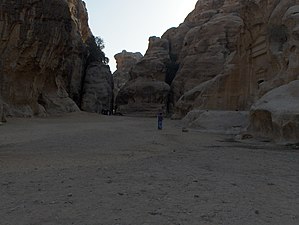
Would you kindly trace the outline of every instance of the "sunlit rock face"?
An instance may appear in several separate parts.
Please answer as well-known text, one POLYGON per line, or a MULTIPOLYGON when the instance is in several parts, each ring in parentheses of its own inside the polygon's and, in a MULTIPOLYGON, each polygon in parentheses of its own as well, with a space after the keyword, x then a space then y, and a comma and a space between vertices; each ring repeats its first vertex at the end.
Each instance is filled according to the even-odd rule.
POLYGON ((69 8, 71 15, 71 17, 77 28, 77 30, 80 34, 81 37, 83 41, 84 42, 88 41, 87 40, 92 34, 88 24, 88 18, 86 6, 84 1, 76 0, 67 0, 69 8))
POLYGON ((116 54, 114 57, 116 61, 117 65, 117 70, 113 73, 114 87, 114 96, 115 98, 118 94, 120 90, 130 79, 130 73, 132 69, 141 59, 143 57, 141 53, 137 52, 136 53, 128 52, 124 50, 120 53, 116 54))
POLYGON ((78 111, 81 103, 84 77, 88 53, 85 42, 91 35, 88 25, 88 17, 84 2, 80 0, 59 0, 43 1, 39 0, 33 1, 29 0, 19 1, 2 0, 0 7, 0 82, 0 94, 7 108, 7 114, 14 116, 23 116, 42 115, 54 113, 78 111))
POLYGON ((128 114, 137 114, 147 116, 154 116, 160 111, 166 112, 168 95, 170 87, 166 82, 167 67, 171 60, 169 54, 169 43, 166 39, 162 39, 157 37, 150 37, 149 42, 149 47, 145 55, 129 72, 129 80, 120 90, 116 98, 116 106, 121 113, 128 114))

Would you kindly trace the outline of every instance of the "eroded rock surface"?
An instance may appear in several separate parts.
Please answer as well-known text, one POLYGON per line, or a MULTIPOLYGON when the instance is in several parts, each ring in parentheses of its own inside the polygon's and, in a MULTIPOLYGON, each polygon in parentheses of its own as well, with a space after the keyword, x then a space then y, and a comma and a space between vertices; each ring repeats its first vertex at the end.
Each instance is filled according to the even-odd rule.
POLYGON ((83 95, 81 108, 85 111, 91 112, 100 113, 104 110, 108 110, 112 111, 113 105, 113 78, 111 74, 109 66, 104 65, 98 62, 92 62, 88 67, 86 71, 86 75, 84 83, 83 95))
POLYGON ((92 35, 88 26, 88 17, 84 2, 80 0, 73 0, 63 1, 59 0, 43 1, 39 0, 35 1, 26 0, 17 2, 8 0, 2 0, 0 7, 0 88, 0 95, 7 106, 7 114, 13 116, 24 116, 43 115, 51 113, 68 112, 79 111, 79 105, 81 104, 83 83, 88 53, 86 42, 92 35))
POLYGON ((295 141, 299 140, 299 91, 298 93, 299 85, 299 81, 297 80, 285 85, 279 87, 269 92, 264 96, 260 99, 252 106, 250 116, 250 131, 254 132, 255 134, 260 136, 278 140, 291 140, 295 141))
POLYGON ((117 65, 117 70, 113 73, 114 87, 114 96, 116 97, 118 94, 120 90, 130 79, 130 73, 133 67, 140 61, 143 56, 141 53, 137 52, 136 53, 128 52, 124 50, 120 53, 115 55, 114 57, 116 61, 117 65))
POLYGON ((171 61, 169 54, 169 44, 167 40, 156 37, 150 37, 149 42, 149 48, 144 57, 130 70, 130 79, 120 90, 116 99, 116 104, 119 111, 123 113, 136 113, 149 116, 155 116, 160 111, 166 112, 168 97, 170 86, 166 82, 167 66, 171 61))
POLYGON ((218 1, 218 4, 209 5, 199 1, 194 11, 187 18, 184 24, 191 24, 192 28, 184 35, 183 46, 179 54, 180 68, 172 85, 177 116, 181 117, 194 108, 230 110, 248 110, 253 103, 270 90, 299 78, 295 71, 299 68, 298 57, 298 39, 295 34, 298 24, 298 18, 295 12, 298 6, 296 1, 218 1), (203 7, 203 3, 207 10, 198 10, 199 6, 203 7))
POLYGON ((118 112, 125 114, 133 114, 143 116, 156 116, 158 112, 166 112, 166 106, 168 98, 168 94, 170 89, 169 85, 164 82, 160 81, 152 80, 144 78, 140 78, 127 83, 120 91, 117 97, 116 102, 118 112))
POLYGON ((184 118, 182 122, 185 127, 195 128, 204 131, 215 133, 238 134, 246 130, 249 124, 249 113, 246 111, 228 111, 206 110, 193 110, 188 113, 184 118))
MULTIPOLYGON (((299 2, 295 0, 287 0, 283 1, 277 0, 270 1, 264 0, 245 1, 229 0, 215 0, 211 1, 199 0, 193 12, 191 12, 179 27, 170 29, 160 38, 160 43, 165 43, 164 51, 162 51, 139 64, 132 70, 133 80, 142 77, 152 78, 165 81, 165 77, 170 77, 169 83, 171 87, 166 105, 168 110, 172 113, 174 118, 182 118, 194 109, 209 110, 248 111, 254 103, 271 90, 299 79, 298 75, 299 65, 299 2), (156 69, 158 64, 160 69, 158 74, 156 69)), ((150 43, 148 52, 151 52, 153 48, 150 43)))

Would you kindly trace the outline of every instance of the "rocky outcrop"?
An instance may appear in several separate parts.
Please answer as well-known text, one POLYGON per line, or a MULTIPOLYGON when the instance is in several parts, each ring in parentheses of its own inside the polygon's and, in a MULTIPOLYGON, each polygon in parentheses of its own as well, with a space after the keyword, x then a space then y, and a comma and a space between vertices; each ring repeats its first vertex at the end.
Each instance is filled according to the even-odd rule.
POLYGON ((111 74, 109 66, 104 65, 98 62, 93 62, 87 67, 84 83, 82 102, 81 108, 85 111, 97 113, 101 113, 104 109, 106 111, 108 110, 112 111, 113 107, 113 78, 111 74))
POLYGON ((76 0, 67 0, 69 8, 69 12, 70 10, 72 20, 75 24, 75 26, 81 37, 84 43, 87 41, 90 36, 92 36, 92 33, 89 27, 88 22, 88 17, 85 3, 84 1, 76 0))
POLYGON ((145 78, 139 78, 127 83, 120 91, 116 99, 116 104, 117 112, 121 112, 122 114, 126 114, 145 116, 150 116, 148 117, 156 116, 158 112, 166 112, 166 107, 168 95, 170 89, 169 85, 164 82, 160 81, 152 80, 145 78))
POLYGON ((67 112, 78 111, 81 103, 84 77, 86 65, 86 61, 89 53, 87 49, 87 41, 92 35, 88 26, 88 18, 84 2, 80 0, 67 0, 35 1, 25 0, 21 2, 15 2, 7 0, 2 0, 0 7, 0 89, 0 95, 7 106, 7 114, 13 116, 25 116, 42 115, 61 112, 67 112))
POLYGON ((134 53, 123 50, 121 53, 115 55, 114 57, 116 61, 117 65, 117 70, 113 73, 114 87, 114 96, 116 97, 118 94, 120 90, 130 79, 130 73, 133 67, 140 61, 143 56, 142 54, 138 52, 134 53))
POLYGON ((194 108, 230 110, 248 110, 253 103, 270 90, 297 78, 295 71, 299 64, 293 60, 299 57, 295 49, 298 44, 296 40, 296 15, 293 11, 297 8, 296 1, 220 1, 207 11, 197 9, 204 1, 199 1, 194 12, 187 17, 185 24, 200 24, 191 28, 186 34, 183 41, 183 46, 179 54, 180 68, 172 85, 177 116, 181 117, 194 108))
POLYGON ((249 113, 246 111, 226 111, 204 110, 193 110, 186 115, 182 121, 182 123, 185 127, 194 128, 198 130, 215 133, 238 134, 241 132, 245 132, 249 124, 249 113))
MULTIPOLYGON (((179 27, 170 29, 159 39, 159 43, 165 43, 164 51, 137 65, 132 71, 133 79, 140 77, 152 77, 161 81, 167 77, 171 88, 168 95, 167 108, 172 113, 174 118, 183 118, 189 112, 193 110, 211 110, 248 111, 254 103, 270 91, 292 81, 298 80, 299 60, 299 30, 299 4, 297 0, 287 0, 283 1, 277 0, 270 1, 264 0, 243 1, 235 0, 199 0, 193 12, 191 12, 179 27), (160 74, 156 71, 153 62, 159 62, 160 74)), ((153 48, 150 44, 148 52, 153 48)))
POLYGON ((299 140, 299 91, 298 93, 299 85, 299 80, 296 80, 273 90, 269 92, 264 96, 260 99, 252 106, 250 114, 250 125, 249 130, 258 136, 266 137, 277 140, 284 141, 284 140, 295 141, 295 142, 299 140))
POLYGON ((149 42, 149 48, 143 58, 134 66, 130 72, 130 79, 120 90, 116 98, 116 104, 119 111, 126 114, 130 113, 131 114, 137 112, 142 115, 155 116, 160 111, 166 112, 168 97, 170 86, 166 82, 167 67, 171 60, 169 54, 169 44, 167 40, 155 37, 150 37, 149 42))

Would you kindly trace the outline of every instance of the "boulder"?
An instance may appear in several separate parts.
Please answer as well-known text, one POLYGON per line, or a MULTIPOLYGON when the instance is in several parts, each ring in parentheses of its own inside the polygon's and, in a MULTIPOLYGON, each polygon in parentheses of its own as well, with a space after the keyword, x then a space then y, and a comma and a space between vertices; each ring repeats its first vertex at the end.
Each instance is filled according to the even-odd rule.
POLYGON ((185 117, 182 121, 183 126, 195 129, 202 131, 215 133, 238 134, 246 130, 249 124, 249 112, 245 111, 226 111, 204 110, 191 110, 185 117))
POLYGON ((250 125, 249 130, 255 134, 255 135, 280 141, 288 141, 299 142, 299 94, 298 90, 299 86, 299 81, 297 80, 272 90, 266 94, 253 105, 250 112, 250 125))

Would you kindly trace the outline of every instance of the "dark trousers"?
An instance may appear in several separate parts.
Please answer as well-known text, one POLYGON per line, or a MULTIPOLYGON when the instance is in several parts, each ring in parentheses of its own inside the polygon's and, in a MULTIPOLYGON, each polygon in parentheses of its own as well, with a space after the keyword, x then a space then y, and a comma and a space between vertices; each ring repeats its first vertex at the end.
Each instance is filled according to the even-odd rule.
POLYGON ((158 120, 158 129, 161 130, 162 128, 162 120, 158 120))

